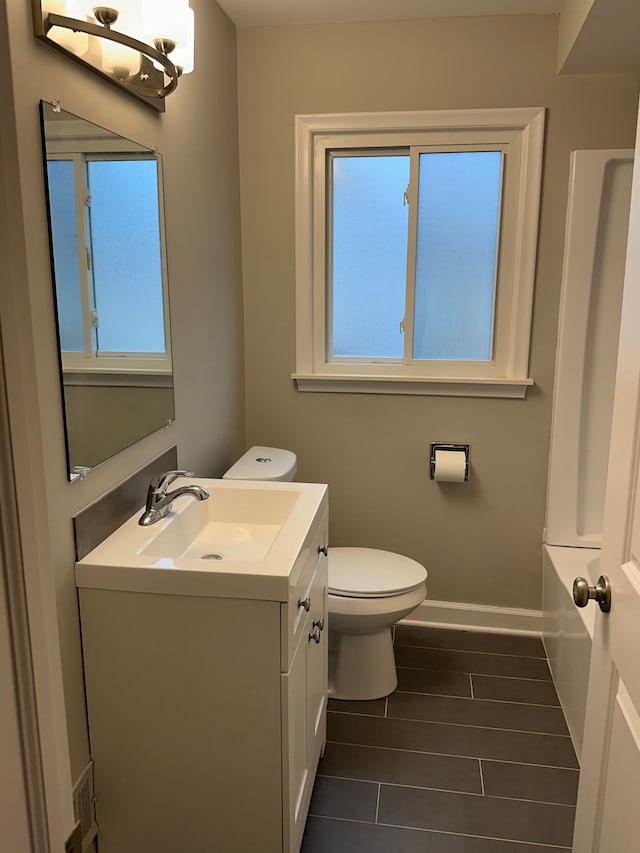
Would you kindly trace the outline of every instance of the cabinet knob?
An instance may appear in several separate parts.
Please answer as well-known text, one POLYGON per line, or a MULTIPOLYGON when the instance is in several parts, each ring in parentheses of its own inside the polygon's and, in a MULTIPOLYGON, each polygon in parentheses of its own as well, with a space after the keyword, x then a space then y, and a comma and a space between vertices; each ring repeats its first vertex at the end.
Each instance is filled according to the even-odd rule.
POLYGON ((316 627, 321 631, 323 631, 325 626, 325 618, 326 617, 322 616, 318 619, 313 621, 313 627, 316 628, 316 627))
POLYGON ((321 641, 321 629, 318 627, 314 627, 312 631, 309 635, 309 641, 313 641, 318 645, 321 641))
POLYGON ((318 546, 317 552, 319 555, 322 554, 325 556, 328 556, 328 544, 323 545, 325 546, 318 546))
POLYGON ((311 605, 311 598, 308 594, 304 599, 299 599, 298 603, 298 607, 302 607, 306 612, 309 612, 311 605))

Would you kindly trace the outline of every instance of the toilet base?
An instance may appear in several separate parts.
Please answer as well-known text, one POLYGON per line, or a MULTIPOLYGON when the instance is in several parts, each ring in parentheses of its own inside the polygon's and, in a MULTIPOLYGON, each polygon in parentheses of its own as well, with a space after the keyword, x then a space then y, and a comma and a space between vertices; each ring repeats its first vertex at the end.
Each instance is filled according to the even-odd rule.
POLYGON ((391 627, 386 627, 373 633, 365 634, 346 634, 329 629, 329 696, 334 699, 351 700, 371 700, 386 697, 397 688, 397 680, 391 627))

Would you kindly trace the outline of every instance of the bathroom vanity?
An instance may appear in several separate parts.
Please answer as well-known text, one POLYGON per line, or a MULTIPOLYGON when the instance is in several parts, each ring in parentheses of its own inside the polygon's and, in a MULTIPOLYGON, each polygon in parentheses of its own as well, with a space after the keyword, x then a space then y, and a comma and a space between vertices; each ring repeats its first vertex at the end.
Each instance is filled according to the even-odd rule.
POLYGON ((317 763, 326 741, 327 665, 327 487, 319 484, 234 482, 188 479, 210 490, 210 499, 198 503, 186 496, 178 498, 168 516, 149 528, 139 527, 136 516, 75 565, 79 593, 91 751, 95 769, 96 808, 101 853, 177 853, 249 853, 299 853, 317 763))

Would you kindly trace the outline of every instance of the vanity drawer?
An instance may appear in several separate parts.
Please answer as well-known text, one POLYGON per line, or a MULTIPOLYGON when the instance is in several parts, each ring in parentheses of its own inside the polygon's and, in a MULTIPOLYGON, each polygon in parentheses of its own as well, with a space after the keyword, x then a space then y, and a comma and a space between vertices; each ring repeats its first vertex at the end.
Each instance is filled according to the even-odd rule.
POLYGON ((309 531, 292 572, 288 603, 282 604, 281 625, 281 664, 282 672, 288 672, 299 639, 303 632, 310 630, 311 617, 316 618, 319 606, 326 619, 323 585, 318 586, 316 579, 317 571, 327 559, 328 535, 328 517, 326 511, 309 531), (320 602, 316 601, 319 595, 324 599, 320 602))

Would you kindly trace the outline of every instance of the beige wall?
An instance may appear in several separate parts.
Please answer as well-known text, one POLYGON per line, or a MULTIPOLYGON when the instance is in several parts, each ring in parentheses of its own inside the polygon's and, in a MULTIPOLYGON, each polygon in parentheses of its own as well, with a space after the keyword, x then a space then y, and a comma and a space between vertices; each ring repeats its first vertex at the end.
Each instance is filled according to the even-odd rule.
POLYGON ((564 7, 560 16, 558 34, 558 69, 562 67, 577 39, 588 15, 597 0, 565 0, 564 7))
POLYGON ((3 193, 11 193, 12 239, 2 260, 2 327, 15 453, 28 571, 35 580, 43 565, 54 580, 73 778, 81 772, 88 758, 74 566, 72 516, 171 445, 178 444, 179 463, 205 476, 220 473, 241 447, 244 433, 243 412, 235 29, 214 1, 190 0, 198 21, 196 72, 184 78, 161 116, 33 38, 30 5, 22 0, 7 0, 6 9, 11 55, 1 54, 3 85, 13 78, 14 111, 3 98, 3 130, 0 140, 3 193), (67 483, 48 244, 38 109, 39 99, 60 99, 63 108, 148 146, 158 146, 164 157, 167 249, 174 349, 176 420, 172 428, 155 433, 98 468, 84 482, 67 483))
POLYGON ((380 23, 251 28, 238 31, 247 439, 251 443, 290 446, 299 456, 299 478, 330 483, 331 544, 369 546, 400 551, 422 562, 429 570, 429 596, 434 599, 528 608, 541 607, 541 555, 556 334, 570 150, 576 148, 633 146, 639 80, 633 75, 556 77, 557 18, 552 15, 380 23), (535 385, 524 401, 433 397, 299 393, 291 379, 295 359, 294 296, 294 117, 295 113, 495 107, 548 107, 543 192, 530 369, 535 385), (470 442, 472 471, 468 485, 442 487, 428 480, 427 452, 431 440, 470 442))
POLYGON ((640 4, 635 0, 566 0, 559 19, 558 61, 557 66, 565 73, 628 71, 637 71, 640 63, 638 52, 638 33, 640 29, 640 4))

